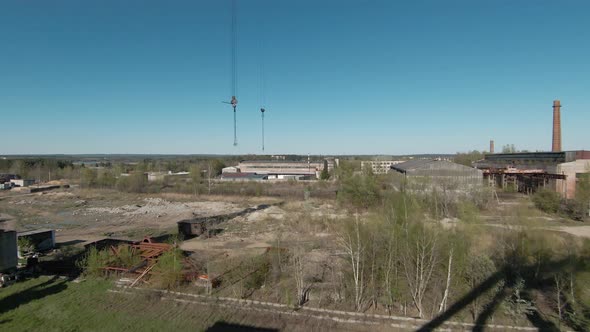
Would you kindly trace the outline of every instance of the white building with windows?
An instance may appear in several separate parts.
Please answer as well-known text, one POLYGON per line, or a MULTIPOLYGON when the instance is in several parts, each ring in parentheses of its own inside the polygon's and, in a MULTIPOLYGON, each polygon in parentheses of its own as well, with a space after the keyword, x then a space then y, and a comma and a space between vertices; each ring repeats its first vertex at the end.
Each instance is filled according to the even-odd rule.
POLYGON ((374 174, 387 174, 391 168, 391 166, 399 164, 405 162, 403 161, 397 160, 399 161, 362 161, 361 164, 361 169, 363 172, 366 168, 370 168, 374 174))

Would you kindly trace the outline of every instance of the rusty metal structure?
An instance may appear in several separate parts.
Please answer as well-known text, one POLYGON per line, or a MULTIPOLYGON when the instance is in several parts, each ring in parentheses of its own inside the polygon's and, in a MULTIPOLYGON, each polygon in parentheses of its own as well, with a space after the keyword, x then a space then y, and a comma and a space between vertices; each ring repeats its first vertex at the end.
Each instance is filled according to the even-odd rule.
POLYGON ((552 148, 552 152, 562 152, 561 129, 560 107, 561 108, 560 100, 553 100, 553 127, 552 148))
POLYGON ((172 245, 164 243, 155 243, 150 237, 146 237, 141 241, 117 246, 111 245, 109 249, 113 257, 116 257, 120 255, 122 246, 127 246, 142 259, 140 263, 134 266, 127 267, 113 266, 105 266, 103 269, 108 272, 124 273, 129 274, 136 274, 140 275, 132 282, 131 286, 135 285, 147 275, 148 275, 157 262, 157 259, 164 253, 173 249, 172 245))
POLYGON ((550 180, 565 180, 567 175, 561 174, 555 174, 549 173, 545 170, 541 169, 519 169, 512 167, 506 167, 508 168, 486 169, 483 172, 485 180, 486 178, 491 186, 497 185, 504 189, 513 186, 517 191, 525 193, 532 193, 539 188, 544 188, 550 185, 550 180))
MULTIPOLYGON (((156 265, 160 256, 174 249, 173 245, 166 243, 161 243, 155 242, 151 237, 145 237, 142 241, 127 243, 114 243, 108 246, 111 257, 115 258, 120 256, 124 247, 129 248, 133 254, 140 257, 141 261, 133 266, 106 266, 102 269, 107 273, 114 273, 129 276, 134 276, 130 279, 127 279, 130 287, 134 287, 140 282, 145 282, 145 279, 152 275, 154 266, 156 265)), ((217 278, 212 278, 208 275, 201 272, 203 269, 188 257, 185 257, 182 262, 182 269, 181 273, 183 281, 192 283, 197 286, 202 286, 212 288, 218 284, 217 278)))
POLYGON ((533 193, 540 188, 550 189, 562 194, 564 198, 574 198, 577 180, 581 174, 587 173, 587 169, 590 164, 590 151, 579 151, 551 152, 505 153, 489 154, 485 155, 483 160, 475 162, 474 166, 483 171, 484 179, 492 186, 496 186, 505 189, 511 187, 520 192, 527 193, 533 193))

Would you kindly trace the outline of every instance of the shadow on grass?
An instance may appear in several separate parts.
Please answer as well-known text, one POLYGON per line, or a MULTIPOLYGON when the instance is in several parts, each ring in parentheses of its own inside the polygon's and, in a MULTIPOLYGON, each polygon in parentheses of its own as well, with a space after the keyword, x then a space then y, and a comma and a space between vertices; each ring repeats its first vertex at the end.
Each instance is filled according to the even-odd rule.
POLYGON ((56 277, 40 284, 4 298, 0 300, 0 314, 8 312, 32 301, 43 298, 47 296, 59 293, 67 288, 66 282, 64 280, 60 280, 56 277))
MULTIPOLYGON (((562 260, 547 263, 542 268, 541 274, 546 277, 539 279, 540 267, 536 265, 523 265, 516 259, 514 259, 502 269, 495 273, 453 304, 444 312, 427 323, 417 330, 423 332, 436 330, 438 328, 468 306, 476 299, 495 287, 502 281, 505 282, 501 288, 488 303, 485 308, 477 317, 474 323, 473 331, 482 331, 486 330, 486 325, 488 321, 496 312, 504 301, 512 296, 512 290, 520 277, 526 281, 525 286, 522 292, 524 299, 531 300, 530 295, 533 289, 541 289, 547 285, 551 285, 553 276, 557 273, 567 270, 570 271, 588 271, 590 266, 590 261, 588 257, 569 257, 562 260)), ((531 324, 543 331, 560 331, 559 327, 553 322, 545 318, 536 310, 535 310, 525 316, 531 324)))

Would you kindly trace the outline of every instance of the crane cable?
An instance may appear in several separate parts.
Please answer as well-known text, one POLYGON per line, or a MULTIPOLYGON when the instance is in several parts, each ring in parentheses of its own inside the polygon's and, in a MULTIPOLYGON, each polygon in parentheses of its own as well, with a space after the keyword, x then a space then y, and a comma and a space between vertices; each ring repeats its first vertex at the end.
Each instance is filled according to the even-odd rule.
POLYGON ((232 4, 231 31, 231 86, 231 92, 232 96, 236 96, 237 92, 237 48, 237 5, 236 0, 232 0, 232 4))
POLYGON ((237 122, 236 117, 237 97, 236 99, 237 91, 237 4, 236 0, 232 0, 231 32, 231 94, 232 96, 231 103, 233 107, 234 125, 234 146, 238 146, 237 137, 237 122))
POLYGON ((264 114, 266 110, 266 105, 265 107, 266 99, 265 93, 264 60, 264 36, 262 32, 260 42, 260 73, 259 77, 260 101, 261 105, 260 109, 261 113, 262 135, 262 151, 266 150, 265 149, 264 124, 264 114))

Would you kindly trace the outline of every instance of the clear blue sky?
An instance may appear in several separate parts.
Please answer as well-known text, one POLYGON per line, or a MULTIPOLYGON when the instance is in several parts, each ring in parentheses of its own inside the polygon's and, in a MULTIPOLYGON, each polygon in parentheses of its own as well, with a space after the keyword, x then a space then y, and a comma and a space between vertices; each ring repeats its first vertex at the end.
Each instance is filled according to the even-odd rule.
POLYGON ((155 1, 1 0, 0 5, 0 112, 2 119, 0 154, 46 153, 260 153, 260 62, 264 60, 266 91, 266 153, 367 154, 453 153, 459 151, 488 149, 489 139, 495 139, 497 148, 510 143, 521 149, 538 150, 551 149, 552 99, 562 99, 563 149, 590 149, 590 1, 509 0, 479 1, 398 1, 238 0, 238 147, 233 147, 232 108, 219 102, 230 98, 230 0, 155 1))

